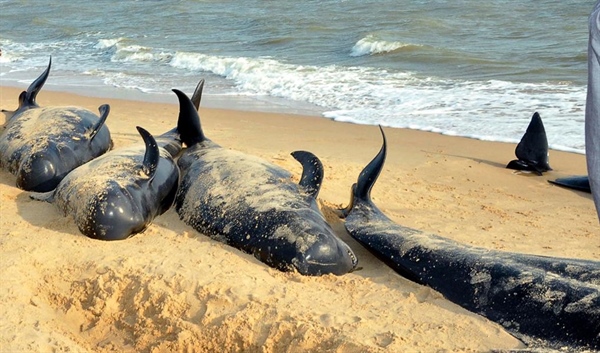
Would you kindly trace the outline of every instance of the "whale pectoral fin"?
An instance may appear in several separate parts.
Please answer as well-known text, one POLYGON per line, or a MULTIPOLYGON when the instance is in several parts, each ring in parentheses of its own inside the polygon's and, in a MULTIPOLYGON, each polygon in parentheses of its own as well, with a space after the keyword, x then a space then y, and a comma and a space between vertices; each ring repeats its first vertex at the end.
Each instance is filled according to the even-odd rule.
POLYGON ((147 175, 150 180, 152 180, 155 174, 158 164, 160 157, 160 152, 156 141, 152 135, 146 130, 141 127, 137 126, 136 128, 143 139, 146 145, 146 149, 142 165, 142 172, 147 175))
POLYGON ((49 62, 47 67, 41 75, 35 80, 32 83, 28 88, 22 101, 20 97, 19 108, 20 109, 24 107, 38 106, 36 100, 37 95, 40 91, 48 78, 51 67, 52 59, 50 56, 49 62))
POLYGON ((553 170, 549 166, 542 163, 542 164, 535 162, 531 162, 527 163, 529 164, 533 172, 537 174, 538 176, 542 176, 544 172, 553 170))
POLYGON ((536 175, 541 176, 543 171, 547 171, 543 168, 540 168, 537 164, 536 162, 527 161, 521 160, 512 160, 507 164, 506 168, 509 169, 517 170, 534 172, 536 175))
POLYGON ((47 202, 51 203, 55 202, 54 201, 55 190, 52 190, 52 191, 40 193, 33 192, 29 194, 29 197, 34 200, 47 202))
POLYGON ((183 143, 188 147, 190 147, 207 139, 206 138, 202 130, 199 114, 193 103, 186 94, 176 89, 171 90, 177 95, 180 105, 180 109, 177 126, 177 130, 183 143))
POLYGON ((100 117, 97 123, 92 129, 90 133, 89 139, 91 140, 94 138, 105 123, 110 111, 110 106, 107 104, 103 104, 98 108, 100 113, 100 117))
POLYGON ((192 96, 191 100, 197 111, 199 108, 202 96, 203 89, 205 81, 204 79, 201 79, 196 87, 196 88, 192 96))
POLYGON ((554 180, 548 180, 549 183, 560 186, 584 192, 591 193, 591 190, 588 176, 575 176, 571 177, 558 178, 554 180))
POLYGON ((320 190, 322 183, 324 174, 322 162, 315 155, 310 152, 304 151, 295 151, 290 154, 298 161, 302 164, 303 170, 300 182, 299 183, 313 199, 316 199, 320 190))

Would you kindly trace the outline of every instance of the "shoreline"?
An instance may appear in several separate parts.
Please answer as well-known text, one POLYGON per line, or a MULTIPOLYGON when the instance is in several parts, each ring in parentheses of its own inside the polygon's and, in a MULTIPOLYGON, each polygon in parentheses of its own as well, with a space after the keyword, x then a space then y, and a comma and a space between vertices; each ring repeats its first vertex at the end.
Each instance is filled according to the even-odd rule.
MULTIPOLYGON (((332 121, 324 117, 208 108, 202 103, 199 111, 205 135, 222 146, 264 158, 299 176, 302 168, 289 154, 295 150, 310 150, 322 160, 326 172, 318 201, 337 234, 355 250, 361 270, 342 276, 305 277, 268 268, 254 258, 200 234, 180 221, 173 209, 158 217, 146 231, 122 242, 99 242, 82 236, 72 221, 48 204, 30 200, 26 193, 14 187, 14 176, 0 170, 0 265, 5 286, 0 291, 3 314, 0 339, 1 349, 34 351, 61 350, 98 352, 121 351, 163 352, 190 349, 209 351, 226 347, 236 350, 273 352, 300 351, 358 352, 437 351, 441 350, 463 352, 519 349, 525 347, 496 324, 452 304, 435 291, 403 279, 350 238, 330 209, 347 205, 350 187, 364 166, 376 155, 382 143, 378 127, 332 121)), ((399 224, 432 233, 470 245, 506 251, 596 260, 600 259, 599 225, 591 195, 552 186, 546 180, 564 176, 586 174, 585 155, 550 150, 550 165, 555 169, 541 176, 516 172, 504 167, 514 156, 515 144, 485 141, 408 129, 384 128, 389 146, 385 167, 372 192, 372 199, 385 214, 399 224)), ((117 149, 139 139, 134 126, 142 126, 155 135, 173 128, 178 111, 174 94, 170 104, 85 96, 43 89, 37 100, 41 106, 81 105, 95 112, 101 103, 112 105, 107 122, 117 149)), ((0 85, 0 109, 15 109, 20 89, 0 85)))
MULTIPOLYGON (((203 96, 202 103, 205 108, 218 109, 227 109, 239 111, 248 111, 287 114, 307 116, 316 116, 328 119, 322 115, 327 109, 305 102, 291 101, 287 99, 267 96, 252 96, 228 94, 206 94, 206 88, 203 96)), ((60 93, 66 93, 93 98, 103 99, 120 99, 133 101, 172 104, 178 104, 171 91, 167 93, 152 93, 131 89, 108 86, 103 84, 95 85, 84 85, 80 86, 74 85, 54 85, 51 83, 44 84, 44 91, 48 91, 60 93), (81 88, 81 92, 76 91, 81 88)), ((0 83, 0 87, 14 88, 20 90, 26 90, 30 83, 21 83, 17 81, 5 81, 0 83)))
MULTIPOLYGON (((241 111, 239 112, 250 111, 260 113, 271 113, 288 115, 317 117, 335 122, 369 126, 378 126, 376 125, 348 122, 328 117, 326 113, 331 110, 310 103, 269 96, 253 96, 221 94, 205 94, 202 102, 203 108, 241 111)), ((100 85, 91 86, 87 85, 79 86, 75 85, 70 86, 47 84, 43 87, 45 91, 68 93, 92 98, 119 99, 151 103, 176 104, 176 100, 171 93, 149 93, 136 90, 100 85), (81 88, 83 92, 78 92, 77 88, 81 88)), ((465 136, 425 129, 416 129, 401 127, 389 127, 387 128, 427 132, 453 137, 467 138, 480 141, 512 144, 516 145, 519 140, 501 139, 496 140, 475 136, 465 136)), ((549 144, 549 150, 585 155, 585 150, 549 144)), ((30 83, 21 83, 15 80, 0 83, 0 87, 12 88, 26 90, 30 83)), ((523 134, 528 126, 523 125, 523 134)))

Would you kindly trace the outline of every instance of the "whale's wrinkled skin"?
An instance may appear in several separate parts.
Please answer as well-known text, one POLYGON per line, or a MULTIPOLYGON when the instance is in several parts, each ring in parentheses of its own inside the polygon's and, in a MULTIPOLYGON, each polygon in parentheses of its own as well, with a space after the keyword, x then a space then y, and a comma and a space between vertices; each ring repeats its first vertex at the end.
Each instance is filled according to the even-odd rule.
POLYGON ((351 249, 337 237, 318 209, 316 199, 323 176, 321 163, 313 154, 300 151, 292 153, 304 168, 300 183, 292 183, 290 173, 279 167, 259 158, 221 147, 204 136, 198 115, 187 96, 178 91, 182 109, 184 109, 184 102, 188 102, 187 113, 196 118, 191 126, 180 126, 181 137, 186 147, 178 161, 182 174, 181 184, 176 198, 175 207, 181 219, 198 231, 250 254, 272 267, 285 271, 297 271, 303 275, 343 274, 353 270, 358 262, 351 249))
POLYGON ((364 169, 353 186, 351 204, 341 212, 345 217, 345 226, 352 237, 401 275, 411 280, 437 290, 449 300, 465 308, 500 324, 517 337, 541 339, 557 347, 579 347, 600 349, 600 262, 591 260, 559 258, 504 252, 465 245, 452 240, 396 224, 380 211, 370 198, 371 190, 384 164, 386 152, 385 135, 383 146, 378 155, 364 169))
POLYGON ((108 105, 99 106, 100 117, 88 110, 80 107, 39 107, 36 101, 36 97, 48 77, 51 65, 51 60, 45 72, 30 85, 27 91, 22 92, 19 98, 19 108, 10 116, 0 137, 0 167, 15 175, 17 187, 29 191, 44 192, 52 190, 73 169, 108 151, 112 146, 111 136, 105 122, 110 110, 108 105))
MULTIPOLYGON (((164 213, 172 206, 179 184, 180 172, 175 160, 182 149, 179 131, 176 127, 155 138, 145 129, 137 127, 144 143, 138 143, 111 151, 77 168, 67 175, 52 192, 40 194, 31 194, 32 198, 51 202, 65 215, 72 217, 82 233, 89 237, 102 240, 122 240, 145 230, 156 217, 164 213)), ((199 103, 204 80, 198 84, 193 100, 196 107, 199 103)), ((179 115, 179 120, 189 118, 189 115, 179 115)))

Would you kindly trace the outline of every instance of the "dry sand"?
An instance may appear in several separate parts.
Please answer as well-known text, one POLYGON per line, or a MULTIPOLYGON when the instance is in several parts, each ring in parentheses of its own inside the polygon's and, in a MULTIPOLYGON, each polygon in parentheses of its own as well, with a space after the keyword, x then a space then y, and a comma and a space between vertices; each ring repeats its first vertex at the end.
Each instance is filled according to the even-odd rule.
MULTIPOLYGON (((181 222, 173 209, 167 212, 143 233, 122 242, 104 242, 83 237, 71 219, 62 217, 52 205, 30 200, 27 193, 15 188, 15 177, 0 171, 0 352, 260 352, 468 352, 518 348, 524 346, 496 324, 452 304, 435 291, 402 279, 349 237, 340 222, 327 210, 347 204, 350 187, 363 167, 379 151, 381 140, 377 127, 332 122, 324 118, 200 108, 205 134, 220 145, 267 159, 300 176, 301 167, 288 153, 302 148, 319 155, 325 167, 325 182, 319 196, 323 209, 339 235, 356 251, 362 270, 342 276, 305 277, 268 268, 253 257, 203 236, 181 222)), ((468 244, 507 251, 600 260, 600 227, 590 195, 553 186, 545 181, 561 176, 586 174, 584 155, 551 151, 550 163, 554 170, 540 177, 503 168, 514 155, 515 145, 480 141, 417 131, 385 128, 389 145, 387 164, 372 192, 373 200, 390 218, 403 225, 435 233, 468 244)), ((87 97, 43 90, 38 97, 40 105, 81 105, 96 112, 99 105, 109 103, 112 109, 107 121, 117 149, 140 139, 135 126, 140 125, 156 135, 174 127, 178 112, 175 94, 172 105, 87 97)), ((19 89, 0 87, 0 108, 16 109, 19 89)))

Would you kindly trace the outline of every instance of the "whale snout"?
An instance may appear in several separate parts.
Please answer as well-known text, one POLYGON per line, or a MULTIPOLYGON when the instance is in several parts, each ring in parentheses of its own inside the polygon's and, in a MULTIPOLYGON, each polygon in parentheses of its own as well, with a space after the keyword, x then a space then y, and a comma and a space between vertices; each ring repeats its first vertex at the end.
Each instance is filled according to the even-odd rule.
POLYGON ((89 213, 85 217, 83 224, 80 225, 80 231, 87 236, 91 238, 108 241, 113 240, 122 240, 142 231, 147 227, 147 223, 142 212, 132 199, 131 195, 120 190, 108 189, 106 195, 101 198, 96 200, 89 213))
POLYGON ((333 235, 321 235, 318 240, 313 244, 297 258, 296 266, 299 272, 305 275, 322 275, 327 274, 342 275, 351 271, 356 268, 358 262, 355 255, 348 245, 333 235))
POLYGON ((54 156, 46 154, 34 154, 22 162, 17 173, 17 179, 16 183, 17 187, 26 191, 43 192, 47 192, 55 189, 61 179, 57 172, 56 162, 54 156))

